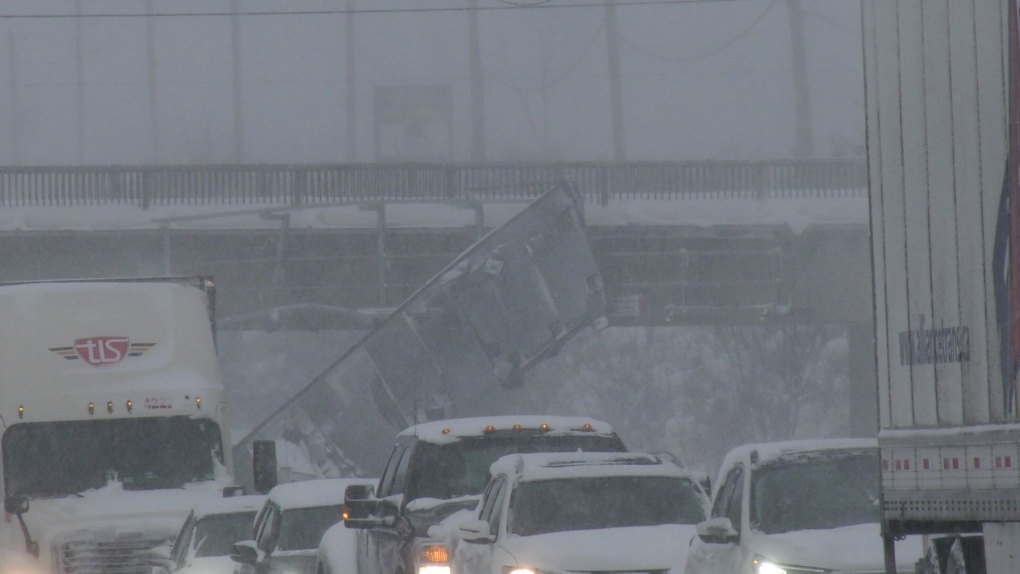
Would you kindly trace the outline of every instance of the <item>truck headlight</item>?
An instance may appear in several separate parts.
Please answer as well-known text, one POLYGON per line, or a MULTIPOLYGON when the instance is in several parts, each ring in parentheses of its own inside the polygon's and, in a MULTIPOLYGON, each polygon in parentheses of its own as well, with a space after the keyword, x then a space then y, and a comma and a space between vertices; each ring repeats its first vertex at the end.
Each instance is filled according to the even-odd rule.
POLYGON ((787 574, 787 570, 776 564, 760 556, 755 556, 752 562, 752 574, 787 574))
POLYGON ((449 559, 449 555, 446 547, 442 544, 428 544, 418 548, 416 554, 417 574, 451 574, 449 559))
POLYGON ((759 555, 753 557, 751 566, 752 574, 788 574, 788 569, 793 570, 799 573, 812 574, 825 574, 830 571, 821 568, 811 567, 784 565, 777 564, 759 555))

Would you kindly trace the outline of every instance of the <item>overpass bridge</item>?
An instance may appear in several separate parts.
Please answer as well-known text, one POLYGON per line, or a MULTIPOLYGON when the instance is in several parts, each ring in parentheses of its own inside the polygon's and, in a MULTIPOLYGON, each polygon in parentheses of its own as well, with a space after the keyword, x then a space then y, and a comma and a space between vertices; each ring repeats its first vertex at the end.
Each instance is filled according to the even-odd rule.
POLYGON ((310 328, 328 328, 332 322, 357 321, 356 310, 385 308, 396 304, 490 228, 499 225, 556 182, 567 181, 584 194, 590 235, 613 303, 613 321, 619 324, 683 324, 793 316, 822 321, 858 321, 871 311, 867 228, 867 173, 863 159, 795 161, 602 162, 485 164, 380 164, 50 167, 0 167, 0 281, 119 275, 210 273, 219 279, 224 326, 252 324, 245 320, 272 308, 308 309, 302 320, 310 328))
MULTIPOLYGON (((211 274, 217 279, 219 328, 252 330, 364 328, 376 314, 398 304, 486 232, 506 221, 555 183, 567 181, 583 194, 589 235, 610 299, 611 325, 685 325, 787 321, 846 324, 849 338, 853 412, 873 412, 872 298, 866 167, 864 159, 791 161, 460 164, 402 164, 38 167, 0 167, 0 281, 172 274, 211 274)), ((876 416, 861 415, 854 433, 868 436, 876 416)))

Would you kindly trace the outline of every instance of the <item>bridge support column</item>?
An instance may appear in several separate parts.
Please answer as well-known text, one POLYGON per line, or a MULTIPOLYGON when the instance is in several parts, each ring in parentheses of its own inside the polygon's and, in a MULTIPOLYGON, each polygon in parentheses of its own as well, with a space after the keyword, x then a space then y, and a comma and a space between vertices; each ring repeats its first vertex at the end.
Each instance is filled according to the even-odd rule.
POLYGON ((386 248, 386 227, 385 204, 378 204, 376 207, 378 216, 377 258, 377 262, 379 286, 379 303, 380 307, 386 307, 388 304, 388 266, 386 248))
POLYGON ((160 226, 162 238, 163 275, 168 276, 172 275, 171 267, 170 246, 170 230, 168 224, 163 224, 160 226))

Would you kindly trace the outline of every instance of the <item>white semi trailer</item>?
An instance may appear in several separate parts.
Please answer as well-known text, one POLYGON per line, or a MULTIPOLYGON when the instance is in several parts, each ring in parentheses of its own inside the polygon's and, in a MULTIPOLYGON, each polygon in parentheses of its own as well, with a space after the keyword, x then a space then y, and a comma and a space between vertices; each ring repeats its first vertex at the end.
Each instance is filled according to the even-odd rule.
MULTIPOLYGON (((876 324, 876 338, 884 530, 889 565, 893 538, 910 533, 957 536, 982 534, 988 573, 1020 573, 1020 420, 1018 416, 1017 379, 1020 362, 1020 112, 1020 44, 1016 0, 862 0, 862 12, 876 324)), ((936 568, 962 567, 947 555, 936 568)))
POLYGON ((220 498, 231 484, 224 389, 216 356, 213 327, 213 283, 203 277, 177 279, 38 282, 0 285, 0 453, 6 520, 0 520, 0 573, 101 573, 150 574, 148 550, 171 540, 188 511, 200 498, 220 498))

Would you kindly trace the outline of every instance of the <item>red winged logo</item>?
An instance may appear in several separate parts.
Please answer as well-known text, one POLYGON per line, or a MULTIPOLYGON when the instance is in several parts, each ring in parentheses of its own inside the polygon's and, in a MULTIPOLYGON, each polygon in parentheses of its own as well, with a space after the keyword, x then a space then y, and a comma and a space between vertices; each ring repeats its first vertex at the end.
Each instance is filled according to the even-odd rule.
POLYGON ((141 355, 155 345, 155 343, 130 343, 129 338, 125 337, 101 336, 75 339, 73 346, 50 348, 49 350, 68 360, 82 360, 91 365, 98 366, 115 364, 129 356, 133 357, 141 355))

